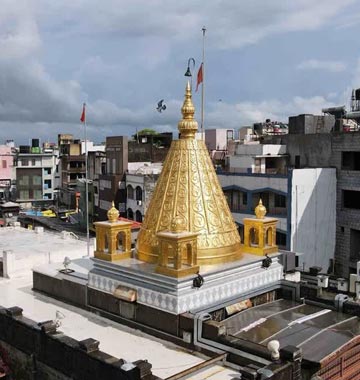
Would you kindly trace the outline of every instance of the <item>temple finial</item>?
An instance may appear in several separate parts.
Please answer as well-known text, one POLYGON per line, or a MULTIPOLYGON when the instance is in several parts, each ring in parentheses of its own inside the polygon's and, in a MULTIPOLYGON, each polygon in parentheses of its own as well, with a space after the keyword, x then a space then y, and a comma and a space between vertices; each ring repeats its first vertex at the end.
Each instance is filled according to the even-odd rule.
POLYGON ((186 86, 184 103, 181 110, 183 118, 178 124, 178 128, 181 135, 180 138, 183 139, 190 139, 195 138, 195 134, 198 129, 198 124, 194 118, 195 108, 192 101, 192 96, 190 82, 188 81, 186 86))

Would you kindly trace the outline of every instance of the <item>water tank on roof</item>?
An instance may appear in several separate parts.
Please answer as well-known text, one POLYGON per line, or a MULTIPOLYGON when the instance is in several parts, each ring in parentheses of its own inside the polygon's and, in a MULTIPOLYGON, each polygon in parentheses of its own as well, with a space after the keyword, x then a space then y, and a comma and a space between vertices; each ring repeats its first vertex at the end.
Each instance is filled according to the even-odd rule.
POLYGON ((35 147, 39 147, 40 146, 39 143, 40 142, 39 139, 32 139, 32 147, 34 148, 35 147))
POLYGON ((19 152, 22 153, 30 153, 30 146, 26 145, 20 145, 19 148, 19 152))
POLYGON ((360 100, 360 88, 356 89, 355 90, 355 100, 360 100))

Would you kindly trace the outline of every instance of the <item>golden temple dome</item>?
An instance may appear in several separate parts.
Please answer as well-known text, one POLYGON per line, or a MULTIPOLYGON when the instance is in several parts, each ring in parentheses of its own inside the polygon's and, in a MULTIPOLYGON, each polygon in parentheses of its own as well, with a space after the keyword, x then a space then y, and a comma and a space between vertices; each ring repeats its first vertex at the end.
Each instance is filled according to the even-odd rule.
POLYGON ((265 215, 266 215, 267 211, 266 207, 263 204, 261 198, 260 198, 259 202, 255 209, 255 214, 257 219, 264 219, 265 215))
POLYGON ((112 223, 118 221, 119 215, 119 211, 115 208, 114 201, 112 203, 112 207, 108 210, 107 214, 108 220, 112 223))
POLYGON ((181 110, 183 117, 178 124, 180 139, 172 142, 138 236, 137 243, 137 258, 146 262, 157 263, 159 254, 159 247, 157 233, 161 231, 184 232, 198 233, 197 242, 197 259, 199 265, 224 263, 236 260, 241 258, 241 240, 227 202, 221 187, 204 141, 194 139, 199 125, 194 118, 195 109, 192 100, 190 84, 187 83, 184 102, 181 110))

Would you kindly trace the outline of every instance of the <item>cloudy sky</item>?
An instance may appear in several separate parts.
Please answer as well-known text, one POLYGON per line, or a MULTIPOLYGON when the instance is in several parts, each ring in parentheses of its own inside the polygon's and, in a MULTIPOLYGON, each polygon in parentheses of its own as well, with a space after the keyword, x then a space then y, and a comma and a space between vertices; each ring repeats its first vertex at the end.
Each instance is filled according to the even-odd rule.
MULTIPOLYGON (((184 0, 180 1, 166 0, 0 0, 0 143, 12 137, 18 144, 27 143, 31 137, 39 137, 44 141, 55 141, 58 133, 72 133, 78 137, 84 136, 79 120, 83 101, 88 104, 88 136, 97 143, 111 135, 131 135, 136 129, 153 128, 159 131, 176 131, 185 84, 184 74, 189 56, 196 59, 196 72, 201 60, 202 38, 201 27, 206 25, 206 102, 205 121, 206 127, 235 128, 268 118, 287 121, 288 116, 301 113, 320 113, 321 107, 348 104, 352 86, 360 86, 360 3, 356 0, 184 0), (155 109, 157 101, 164 98, 168 109, 160 114, 155 109)), ((200 92, 194 94, 198 121, 200 113, 200 92)))

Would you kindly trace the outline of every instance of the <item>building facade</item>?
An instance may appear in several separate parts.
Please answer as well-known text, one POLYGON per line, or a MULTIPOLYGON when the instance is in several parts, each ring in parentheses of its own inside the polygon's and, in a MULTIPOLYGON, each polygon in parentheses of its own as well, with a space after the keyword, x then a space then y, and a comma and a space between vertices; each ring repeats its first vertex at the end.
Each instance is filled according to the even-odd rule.
POLYGON ((234 218, 239 226, 240 233, 243 238, 243 227, 242 220, 254 212, 256 206, 261 198, 268 211, 268 215, 278 219, 278 225, 276 239, 278 247, 300 253, 298 266, 305 270, 312 266, 321 266, 326 272, 330 265, 330 259, 334 258, 335 244, 335 232, 336 218, 335 213, 336 191, 336 170, 331 168, 311 168, 295 169, 287 165, 289 158, 284 144, 250 144, 237 145, 235 156, 229 156, 229 167, 227 171, 218 171, 218 176, 234 218))
POLYGON ((126 192, 127 190, 126 206, 127 218, 134 220, 138 222, 142 222, 152 196, 158 178, 162 168, 162 164, 145 164, 138 169, 131 171, 130 169, 126 176, 126 192))
POLYGON ((114 201, 122 216, 126 216, 126 188, 124 175, 128 167, 128 138, 125 136, 111 136, 106 138, 106 173, 99 175, 99 181, 98 194, 99 196, 97 212, 99 220, 106 220, 107 216, 107 212, 113 201, 114 201))
POLYGON ((10 200, 12 197, 12 191, 15 187, 15 179, 16 177, 15 172, 14 161, 15 155, 14 150, 11 146, 5 145, 0 145, 0 200, 10 200))
POLYGON ((356 273, 356 266, 360 258, 360 154, 360 132, 335 132, 324 134, 290 134, 282 138, 282 143, 286 144, 290 165, 297 168, 334 168, 337 177, 336 198, 334 205, 336 205, 336 242, 334 270, 339 275, 346 277, 352 273, 356 273))
POLYGON ((158 133, 156 134, 141 134, 137 135, 135 140, 128 141, 128 162, 163 162, 166 156, 172 141, 172 133, 158 133))
POLYGON ((16 193, 17 202, 31 202, 32 204, 41 203, 52 203, 54 197, 56 162, 56 154, 52 153, 22 153, 21 149, 17 156, 16 175, 17 188, 16 193))

